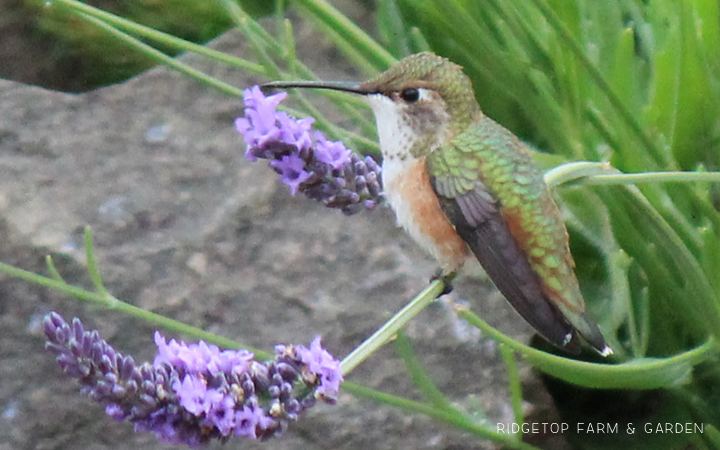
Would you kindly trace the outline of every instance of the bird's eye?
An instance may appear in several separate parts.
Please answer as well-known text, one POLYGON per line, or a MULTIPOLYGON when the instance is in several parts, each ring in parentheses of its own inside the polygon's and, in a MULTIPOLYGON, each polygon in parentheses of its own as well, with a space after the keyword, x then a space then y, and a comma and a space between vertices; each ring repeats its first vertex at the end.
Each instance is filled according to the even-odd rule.
POLYGON ((405 102, 409 103, 413 103, 419 100, 420 96, 419 90, 415 88, 405 88, 400 92, 400 96, 405 102))

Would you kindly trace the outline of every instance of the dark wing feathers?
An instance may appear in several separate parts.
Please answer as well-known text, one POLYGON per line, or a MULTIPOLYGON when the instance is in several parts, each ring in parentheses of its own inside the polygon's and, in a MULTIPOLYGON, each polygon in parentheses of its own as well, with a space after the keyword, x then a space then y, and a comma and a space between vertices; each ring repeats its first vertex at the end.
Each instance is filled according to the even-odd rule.
MULTIPOLYGON (((476 188, 454 197, 438 196, 441 208, 460 236, 468 245, 496 286, 523 318, 548 340, 557 346, 570 352, 577 353, 580 349, 579 340, 575 338, 575 331, 557 308, 543 295, 538 277, 532 269, 527 259, 513 237, 501 214, 499 205, 479 181, 476 188)), ((444 191, 443 187, 436 188, 436 192, 444 191)), ((432 179, 433 186, 436 187, 436 180, 432 179)))

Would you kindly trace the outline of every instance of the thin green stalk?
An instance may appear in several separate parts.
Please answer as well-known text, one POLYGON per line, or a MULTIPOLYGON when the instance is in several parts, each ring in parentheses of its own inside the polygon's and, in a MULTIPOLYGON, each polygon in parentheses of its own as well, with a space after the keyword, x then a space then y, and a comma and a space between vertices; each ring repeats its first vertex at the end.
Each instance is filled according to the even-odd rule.
POLYGON ((88 272, 88 274, 94 286, 97 293, 107 299, 111 308, 112 306, 112 302, 116 300, 106 289, 97 265, 94 254, 94 246, 92 230, 89 226, 85 226, 84 237, 85 250, 88 272))
POLYGON ((228 64, 233 67, 259 74, 266 74, 263 66, 229 54, 212 49, 208 47, 191 42, 140 24, 75 0, 52 0, 52 4, 57 4, 67 8, 76 13, 81 12, 107 23, 117 28, 139 36, 146 37, 164 45, 184 51, 190 51, 228 64))
MULTIPOLYGON (((261 359, 268 359, 273 356, 266 352, 242 345, 232 340, 202 330, 151 312, 122 301, 107 293, 94 292, 68 284, 57 279, 40 275, 0 262, 0 271, 8 275, 67 294, 84 301, 106 307, 168 329, 230 349, 246 348, 254 353, 261 359)), ((521 450, 540 450, 535 447, 515 440, 510 435, 493 432, 469 421, 455 411, 445 410, 378 391, 345 381, 342 385, 343 390, 357 397, 373 399, 442 421, 472 434, 521 450)), ((443 289, 442 281, 433 284, 421 294, 435 298, 443 289)))
POLYGON ((286 18, 287 0, 275 0, 274 16, 275 22, 275 26, 277 30, 283 30, 283 34, 281 34, 281 44, 287 51, 289 46, 293 46, 292 51, 288 51, 288 60, 291 64, 292 61, 297 59, 294 52, 294 41, 291 21, 286 18))
POLYGON ((239 4, 234 1, 221 1, 222 5, 227 13, 242 33, 248 40, 253 51, 266 71, 267 75, 272 78, 279 78, 280 70, 272 55, 277 55, 282 60, 285 56, 283 50, 282 45, 274 39, 267 39, 266 36, 271 36, 245 12, 239 4))
MULTIPOLYGON (((712 225, 715 229, 720 230, 720 212, 715 208, 711 202, 703 199, 698 196, 688 192, 687 198, 689 198, 691 205, 699 210, 703 213, 705 217, 709 219, 712 225)), ((713 173, 718 173, 716 172, 710 172, 713 173)))
MULTIPOLYGON (((220 0, 221 4, 239 28, 251 43, 253 48, 265 67, 265 74, 274 79, 286 79, 284 72, 275 62, 271 55, 289 62, 290 74, 294 77, 317 79, 316 74, 294 57, 294 46, 287 42, 284 45, 252 19, 239 5, 232 0, 220 0)), ((367 104, 361 99, 354 96, 326 90, 321 93, 333 101, 341 111, 357 122, 363 124, 364 132, 371 132, 366 119, 358 109, 367 108, 367 104)), ((302 105, 312 116, 316 118, 317 124, 337 136, 348 136, 357 143, 365 146, 376 152, 377 144, 360 135, 342 130, 327 119, 326 115, 322 114, 308 101, 303 96, 299 96, 302 105)), ((292 40, 292 35, 285 29, 284 39, 292 40)))
POLYGON ((431 49, 430 45, 420 29, 417 27, 412 27, 410 31, 410 35, 412 44, 414 49, 419 52, 430 51, 431 49))
MULTIPOLYGON (((622 154, 623 146, 617 138, 613 129, 613 127, 608 121, 601 110, 593 106, 589 106, 586 111, 587 118, 593 127, 600 135, 607 145, 619 154, 622 154)), ((596 158, 583 158, 586 159, 600 159, 596 154, 596 158)), ((594 148, 588 150, 596 153, 594 148)))
MULTIPOLYGON (((242 345, 236 342, 151 312, 122 301, 105 292, 94 292, 68 284, 57 279, 40 275, 0 262, 0 271, 8 275, 67 294, 84 301, 106 307, 168 329, 230 349, 246 348, 254 353, 261 359, 268 359, 273 356, 266 352, 242 345)), ((433 406, 405 399, 345 381, 342 385, 343 390, 357 397, 374 399, 406 410, 423 414, 433 419, 440 420, 467 432, 508 446, 520 450, 540 450, 535 447, 515 440, 511 435, 497 433, 472 423, 454 410, 439 409, 433 406)), ((442 281, 437 281, 416 298, 416 306, 424 300, 433 299, 443 290, 442 281)), ((86 231, 86 243, 91 237, 90 233, 86 231)), ((92 270, 99 276, 99 272, 95 266, 92 270)), ((96 261, 93 256, 89 261, 96 261)), ((101 279, 98 284, 103 285, 101 279)), ((410 314, 407 319, 414 315, 410 314)))
MULTIPOLYGON (((355 133, 348 132, 326 119, 326 115, 322 113, 313 103, 309 101, 303 93, 303 89, 297 89, 298 93, 296 97, 304 109, 310 116, 315 117, 317 122, 323 126, 331 133, 338 136, 346 135, 355 141, 371 148, 375 148, 378 144, 355 133)), ((282 42, 284 59, 288 62, 288 75, 293 78, 298 78, 296 67, 298 60, 295 51, 295 41, 293 37, 292 24, 289 20, 284 20, 280 29, 283 30, 282 37, 282 42)), ((345 100, 354 99, 352 95, 344 94, 345 100)), ((340 104, 344 104, 342 94, 340 94, 340 104)), ((274 66, 277 70, 279 74, 278 66, 274 66)), ((356 114, 355 119, 360 118, 356 114)), ((355 113, 355 109, 350 109, 355 113)), ((367 106, 365 103, 361 106, 367 106)))
POLYGON ((52 255, 46 255, 45 259, 51 278, 57 281, 62 283, 66 283, 65 281, 58 271, 51 256, 52 255))
POLYGON ((344 358, 340 366, 343 375, 346 375, 371 355, 378 349, 394 338, 398 331, 404 327, 407 323, 441 294, 444 288, 444 282, 441 280, 437 280, 432 283, 409 303, 389 320, 379 329, 344 358))
POLYGON ((544 176, 546 184, 552 188, 570 182, 581 185, 629 185, 641 183, 696 182, 703 182, 720 183, 720 172, 697 172, 675 171, 649 172, 625 174, 606 163, 580 161, 560 165, 546 172, 544 176))
POLYGON ((124 42, 140 50, 151 58, 197 80, 228 94, 238 97, 242 97, 242 90, 215 78, 211 77, 204 73, 186 64, 163 53, 149 45, 114 27, 108 23, 87 14, 81 12, 73 11, 78 17, 95 25, 124 42))
MULTIPOLYGON (((651 172, 625 174, 605 163, 586 162, 582 161, 563 164, 547 171, 544 176, 546 182, 551 188, 571 182, 575 185, 621 185, 631 188, 636 184, 649 183, 676 183, 703 182, 720 183, 720 172, 697 172, 675 171, 651 172)), ((667 227, 680 236, 679 239, 688 246, 691 251, 696 250, 700 247, 701 241, 693 224, 689 222, 686 216, 671 205, 660 204, 659 209, 666 214, 660 214, 653 205, 645 208, 661 221, 670 220, 672 225, 667 227)), ((699 206, 715 226, 720 222, 718 215, 707 202, 698 201, 699 206)), ((635 192, 634 196, 643 196, 635 192)), ((691 194, 688 198, 695 199, 691 194)))
POLYGON ((579 181, 580 184, 589 185, 608 185, 627 184, 650 183, 685 182, 703 182, 720 183, 720 172, 687 172, 677 171, 669 172, 652 172, 625 174, 611 174, 590 176, 579 181))
MULTIPOLYGON (((630 339, 630 346, 633 357, 639 358, 645 355, 646 348, 641 346, 642 340, 637 328, 637 320, 633 306, 629 282, 627 274, 632 260, 625 251, 619 249, 605 256, 610 278, 611 294, 614 298, 619 299, 618 303, 623 305, 624 318, 619 320, 624 321, 628 327, 628 332, 630 339)), ((618 356, 623 356, 625 353, 624 349, 619 349, 622 353, 618 356)), ((619 328, 621 324, 616 322, 614 325, 619 328)))
MULTIPOLYGON (((662 250, 666 258, 671 258, 678 271, 676 275, 684 279, 684 283, 692 287, 694 297, 693 301, 702 306, 693 312, 697 322, 706 324, 706 330, 716 336, 720 336, 720 312, 715 306, 715 293, 699 263, 679 236, 636 186, 632 185, 624 185, 615 192, 602 192, 601 196, 607 205, 613 202, 625 202, 625 210, 631 215, 637 215, 638 224, 642 224, 646 234, 644 238, 651 242, 663 242, 662 250)), ((657 246, 649 249, 660 250, 657 246)), ((679 298, 675 301, 684 301, 679 298)))
POLYGON ((69 285, 64 282, 51 277, 47 277, 24 270, 5 263, 0 262, 0 272, 5 273, 13 277, 22 279, 30 282, 36 284, 56 290, 80 299, 86 301, 100 304, 104 306, 112 307, 106 296, 102 294, 86 290, 82 288, 69 285))
MULTIPOLYGON (((207 75, 169 56, 121 31, 120 29, 126 29, 136 34, 152 38, 162 43, 198 53, 246 70, 267 76, 269 71, 265 66, 253 63, 176 38, 143 26, 74 0, 57 0, 78 16, 126 42, 155 60, 233 96, 242 96, 242 90, 207 75)), ((343 132, 315 109, 313 114, 320 124, 337 136, 344 135, 374 152, 377 146, 375 142, 355 133, 343 132)), ((340 99, 339 105, 346 105, 343 110, 357 119, 363 118, 357 113, 357 108, 368 106, 361 100, 335 93, 327 93, 331 98, 340 99)), ((258 27, 249 25, 252 20, 234 9, 236 19, 246 24, 246 34, 253 36, 258 34, 258 27)), ((271 44, 271 50, 278 50, 277 43, 264 31, 254 41, 271 44)), ((299 69, 305 75, 311 72, 304 66, 300 65, 299 69)), ((269 72, 280 71, 278 67, 273 65, 274 69, 269 72)), ((303 105, 307 108, 312 105, 306 101, 303 105)), ((233 2, 229 2, 237 8, 233 2)))
POLYGON ((373 39, 348 18, 327 2, 323 0, 302 0, 295 3, 295 6, 308 13, 312 19, 326 27, 326 31, 331 32, 336 36, 335 43, 343 45, 339 40, 345 41, 347 50, 351 49, 358 55, 355 62, 360 65, 364 71, 371 73, 385 69, 397 61, 387 50, 373 39))
MULTIPOLYGON (((501 355, 505 364, 507 372, 509 391, 511 398, 511 403, 513 411, 514 420, 516 424, 521 425, 524 423, 524 415, 522 411, 522 389, 520 377, 516 360, 512 348, 500 342, 501 355)), ((522 426, 520 427, 520 436, 522 436, 522 426)))
POLYGON ((409 339, 399 330, 395 343, 398 353, 403 360, 412 378, 415 385, 421 392, 427 401, 429 401, 435 408, 449 412, 455 412, 459 417, 463 417, 451 404, 447 397, 439 390, 427 372, 422 366, 413 350, 409 339))
POLYGON ((548 170, 544 174, 544 181, 551 189, 572 181, 582 180, 600 175, 613 174, 621 174, 621 172, 613 167, 608 163, 591 162, 583 161, 573 162, 560 165, 548 170))
MULTIPOLYGON (((279 34, 281 44, 284 49, 284 54, 286 55, 287 67, 287 72, 294 75, 296 72, 296 65, 299 60, 296 51, 296 43, 294 37, 294 29, 292 23, 289 19, 282 19, 281 11, 277 11, 278 23, 278 30, 282 30, 279 34)), ((280 0, 277 4, 285 3, 280 0)))
MULTIPOLYGON (((89 263, 88 272, 93 274, 95 286, 103 286, 103 292, 94 292, 62 282, 56 270, 52 270, 59 279, 43 276, 0 262, 0 271, 8 275, 70 295, 81 300, 111 309, 198 339, 232 349, 246 348, 254 353, 261 359, 267 359, 273 357, 269 353, 242 345, 236 342, 151 312, 120 300, 105 291, 99 270, 96 266, 90 229, 86 228, 85 239, 89 263)), ((439 409, 435 406, 419 403, 358 385, 351 382, 344 382, 342 386, 343 390, 358 397, 371 398, 443 421, 476 435, 522 450, 537 450, 535 447, 515 441, 506 434, 495 433, 470 422, 461 414, 450 407, 439 409)), ((436 281, 416 298, 415 306, 419 306, 424 300, 436 298, 444 287, 441 281, 436 281)), ((47 266, 54 268, 51 257, 47 266)), ((409 313, 406 317, 408 320, 414 315, 409 313)), ((408 307, 402 311, 408 311, 408 307)))
POLYGON ((628 125, 633 132, 639 139, 650 155, 660 164, 666 167, 666 159, 661 152, 644 131, 634 115, 625 106, 623 102, 611 87, 600 71, 585 54, 581 46, 579 45, 565 25, 555 12, 546 2, 546 0, 531 0, 542 13, 548 22, 553 28, 562 38, 568 46, 569 50, 573 53, 585 69, 590 77, 605 95, 610 103, 628 125))
POLYGON ((521 354, 537 369, 573 384, 597 389, 654 389, 677 385, 687 382, 692 372, 692 367, 718 351, 718 345, 712 338, 700 346, 675 356, 667 358, 646 358, 636 359, 620 364, 600 364, 575 360, 547 353, 528 346, 517 341, 498 331, 466 308, 456 305, 459 317, 481 330, 485 335, 505 344, 521 354))
POLYGON ((149 323, 155 324, 192 337, 214 343, 220 346, 233 349, 246 348, 255 353, 261 358, 271 358, 270 354, 266 352, 241 345, 235 341, 215 335, 184 323, 151 312, 120 300, 106 292, 95 292, 67 284, 50 277, 40 275, 0 262, 0 272, 70 295, 84 301, 105 307, 140 319, 149 323))
POLYGON ((435 408, 430 405, 421 403, 380 392, 358 385, 347 383, 343 383, 343 389, 355 396, 361 398, 365 398, 380 402, 407 410, 423 414, 434 419, 442 421, 456 428, 480 437, 485 438, 517 450, 540 450, 539 448, 521 441, 513 434, 499 433, 474 423, 467 419, 460 420, 457 415, 435 408))

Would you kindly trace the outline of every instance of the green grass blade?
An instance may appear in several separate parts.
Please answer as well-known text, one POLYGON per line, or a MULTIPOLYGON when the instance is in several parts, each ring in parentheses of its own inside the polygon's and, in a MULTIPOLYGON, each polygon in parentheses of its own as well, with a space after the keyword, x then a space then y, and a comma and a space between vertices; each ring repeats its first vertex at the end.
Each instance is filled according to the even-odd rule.
POLYGON ((395 341, 395 346, 399 355, 403 360, 407 369, 411 376, 414 383, 428 402, 438 409, 451 413, 455 413, 462 416, 451 404, 447 397, 439 390, 427 372, 422 366, 416 355, 408 338, 401 331, 397 333, 395 341))
POLYGON ((523 355, 535 368, 564 381, 584 387, 602 389, 655 389, 676 386, 688 383, 694 366, 705 360, 712 354, 717 352, 717 345, 711 340, 691 350, 669 358, 642 358, 619 364, 601 364, 579 361, 554 355, 529 347, 502 334, 470 311, 458 306, 458 314, 471 325, 475 326, 488 336, 505 344, 523 355))
POLYGON ((190 51, 225 63, 236 68, 259 74, 265 74, 263 66, 226 53, 214 50, 208 47, 191 42, 140 24, 75 0, 53 0, 53 3, 76 13, 83 13, 125 32, 150 39, 169 47, 184 51, 190 51))
POLYGON ((130 35, 119 30, 106 22, 84 13, 75 12, 80 18, 93 24, 131 46, 141 51, 153 59, 195 79, 222 92, 238 97, 242 97, 242 90, 220 80, 210 76, 182 62, 167 55, 135 38, 130 35))
POLYGON ((293 4, 310 19, 323 29, 331 41, 340 47, 347 56, 363 71, 369 76, 379 71, 384 70, 397 61, 388 51, 333 6, 323 0, 298 0, 293 4))

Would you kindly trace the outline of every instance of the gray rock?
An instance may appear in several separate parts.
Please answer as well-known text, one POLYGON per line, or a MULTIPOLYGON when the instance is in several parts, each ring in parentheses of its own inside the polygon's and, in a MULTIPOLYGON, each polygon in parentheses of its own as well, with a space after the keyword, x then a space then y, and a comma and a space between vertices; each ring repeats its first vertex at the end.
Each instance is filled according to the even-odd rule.
MULTIPOLYGON (((110 292, 125 301, 267 351, 277 342, 307 343, 319 333, 326 347, 342 358, 423 288, 436 267, 395 224, 391 211, 384 209, 348 217, 299 196, 293 198, 264 162, 250 163, 242 158, 242 142, 233 127, 233 119, 242 113, 241 100, 217 92, 171 70, 158 67, 123 84, 80 95, 70 95, 0 80, 0 260, 34 272, 46 273, 42 257, 51 253, 69 283, 91 286, 84 270, 83 227, 90 224, 95 232, 96 254, 110 292)), ((44 314, 55 309, 69 318, 76 314, 119 349, 141 361, 153 357, 152 325, 0 274, 0 407, 0 449, 123 448, 158 448, 154 436, 133 433, 131 425, 115 423, 103 415, 103 409, 77 393, 77 386, 65 378, 44 349, 39 324, 44 314)), ((265 443, 231 441, 233 448, 313 449, 318 448, 408 449, 489 448, 493 445, 423 416, 343 394, 337 406, 318 406, 281 438, 265 443)), ((413 320, 406 329, 420 358, 443 391, 463 408, 484 410, 490 421, 509 421, 505 374, 492 342, 465 332, 440 302, 413 320)), ((348 380, 397 395, 421 399, 403 365, 390 344, 349 375, 348 380)), ((467 277, 456 282, 456 291, 490 322, 513 335, 526 339, 530 330, 487 282, 467 277)), ((189 54, 184 61, 241 87, 258 82, 242 73, 189 54)), ((334 74, 339 66, 331 49, 313 48, 314 60, 329 64, 322 73, 334 74)), ((242 39, 232 32, 211 45, 230 54, 242 47, 242 39)))

